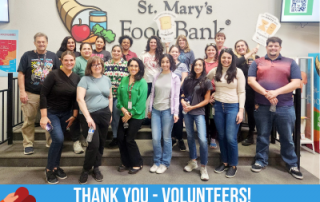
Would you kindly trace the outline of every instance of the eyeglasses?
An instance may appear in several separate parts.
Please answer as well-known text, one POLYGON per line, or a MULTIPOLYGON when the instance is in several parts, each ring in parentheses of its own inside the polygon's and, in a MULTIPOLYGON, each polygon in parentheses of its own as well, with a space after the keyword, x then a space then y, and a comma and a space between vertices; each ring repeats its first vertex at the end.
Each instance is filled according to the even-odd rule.
POLYGON ((91 68, 92 67, 97 67, 95 68, 100 67, 102 66, 100 62, 99 64, 92 64, 91 68))

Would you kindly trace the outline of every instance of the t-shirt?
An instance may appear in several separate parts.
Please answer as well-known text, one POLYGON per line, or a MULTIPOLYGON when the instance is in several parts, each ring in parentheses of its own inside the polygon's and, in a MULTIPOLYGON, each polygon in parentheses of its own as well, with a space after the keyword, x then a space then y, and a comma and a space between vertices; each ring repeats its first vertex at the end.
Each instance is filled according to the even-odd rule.
POLYGON ((76 58, 76 62, 74 68, 71 70, 81 77, 82 78, 85 74, 85 70, 87 65, 87 60, 81 56, 76 58))
POLYGON ((128 61, 132 58, 134 57, 137 58, 137 57, 136 53, 129 50, 128 49, 128 53, 129 54, 125 55, 125 60, 128 61))
MULTIPOLYGON (((193 97, 192 102, 189 104, 192 106, 196 105, 203 101, 204 99, 204 95, 201 94, 202 91, 201 91, 199 83, 198 84, 194 87, 196 88, 192 89, 193 93, 193 97)), ((205 107, 201 107, 196 109, 195 109, 188 112, 189 114, 194 115, 205 115, 205 107)), ((211 81, 208 79, 206 79, 204 85, 206 91, 214 89, 212 87, 211 81)), ((193 86, 198 82, 199 82, 199 79, 192 79, 192 87, 193 86)), ((183 82, 181 89, 185 90, 184 88, 186 81, 183 82)), ((192 93, 191 91, 190 93, 187 94, 191 95, 192 93)), ((192 78, 189 78, 187 79, 191 79, 192 78)))
POLYGON ((166 74, 160 74, 154 84, 155 86, 154 91, 154 95, 153 108, 155 108, 157 110, 166 110, 170 108, 170 95, 172 86, 171 83, 172 76, 170 71, 170 73, 166 74))
MULTIPOLYGON (((62 56, 63 51, 59 51, 61 50, 57 51, 57 53, 56 54, 59 59, 61 59, 61 54, 62 56)), ((78 52, 74 51, 75 57, 79 57, 81 54, 78 52)))
MULTIPOLYGON (((86 76, 82 77, 77 87, 81 87, 87 90, 84 98, 88 111, 91 113, 107 107, 109 106, 109 99, 110 89, 112 85, 110 80, 106 75, 105 77, 103 74, 101 78, 96 78, 92 76, 86 76)), ((82 114, 81 110, 80 113, 82 114)))
POLYGON ((109 52, 105 50, 100 51, 102 52, 98 52, 95 50, 92 51, 92 56, 98 56, 103 59, 104 62, 106 62, 111 59, 111 55, 110 52, 109 52))
POLYGON ((154 77, 160 73, 160 65, 159 67, 158 61, 155 60, 155 55, 148 54, 150 53, 148 52, 143 52, 139 57, 140 61, 141 59, 145 66, 145 69, 144 78, 147 82, 148 83, 152 83, 154 79, 154 77))
POLYGON ((80 79, 78 75, 72 72, 72 73, 69 77, 60 69, 56 69, 49 73, 49 74, 45 80, 41 90, 40 101, 40 110, 45 108, 50 109, 55 111, 64 112, 68 111, 72 109, 78 109, 78 105, 76 99, 76 93, 77 85, 80 79))
POLYGON ((32 93, 36 94, 40 94, 41 87, 45 79, 51 70, 60 68, 60 62, 56 54, 50 51, 47 51, 46 54, 39 54, 39 55, 32 50, 24 53, 20 60, 19 66, 18 68, 18 72, 22 72, 25 76, 25 90, 32 93), (40 62, 41 62, 42 65, 44 62, 43 70, 41 67, 40 62), (42 60, 44 60, 44 56, 46 56, 45 62, 42 60), (39 60, 40 57, 40 61, 39 60))
POLYGON ((190 51, 185 53, 184 50, 180 50, 180 54, 178 58, 178 59, 181 63, 185 63, 187 66, 189 70, 191 64, 192 64, 195 59, 194 53, 191 49, 190 51))
MULTIPOLYGON (((301 79, 301 74, 300 69, 296 62, 292 59, 284 57, 280 55, 275 60, 271 60, 267 55, 255 60, 250 66, 248 73, 248 77, 256 77, 256 81, 264 88, 267 90, 275 90, 289 84, 291 79, 301 79)), ((278 101, 277 106, 293 106, 292 92, 283 94, 277 96, 278 101)), ((255 93, 255 103, 263 105, 271 105, 269 101, 264 96, 259 93, 255 93)))
POLYGON ((182 78, 182 74, 183 72, 187 72, 187 73, 189 72, 188 68, 186 64, 180 62, 174 72, 179 78, 181 82, 182 78))

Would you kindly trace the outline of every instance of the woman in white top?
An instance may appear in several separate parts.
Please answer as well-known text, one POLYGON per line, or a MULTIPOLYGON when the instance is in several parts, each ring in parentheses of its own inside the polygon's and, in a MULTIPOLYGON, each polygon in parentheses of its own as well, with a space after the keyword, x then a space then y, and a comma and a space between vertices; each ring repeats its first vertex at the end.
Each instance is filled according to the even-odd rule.
POLYGON ((245 85, 246 81, 242 70, 236 67, 236 57, 232 50, 233 49, 222 49, 220 55, 219 54, 218 66, 210 71, 207 76, 210 80, 214 78, 215 84, 215 93, 214 97, 215 101, 215 122, 218 132, 219 142, 221 154, 221 163, 215 170, 216 173, 221 173, 227 169, 226 177, 234 177, 237 171, 238 157, 238 148, 237 135, 239 126, 243 119, 243 113, 245 101, 245 85))

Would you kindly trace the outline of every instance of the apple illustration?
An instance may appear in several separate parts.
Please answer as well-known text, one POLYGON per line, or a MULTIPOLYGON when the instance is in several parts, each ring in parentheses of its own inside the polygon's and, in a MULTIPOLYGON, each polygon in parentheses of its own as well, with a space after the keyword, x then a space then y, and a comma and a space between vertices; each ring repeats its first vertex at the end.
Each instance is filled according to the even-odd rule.
POLYGON ((87 25, 83 25, 82 22, 81 18, 79 18, 79 23, 78 25, 74 25, 71 30, 71 33, 74 38, 77 42, 80 42, 86 39, 90 36, 90 31, 91 33, 89 26, 87 25))

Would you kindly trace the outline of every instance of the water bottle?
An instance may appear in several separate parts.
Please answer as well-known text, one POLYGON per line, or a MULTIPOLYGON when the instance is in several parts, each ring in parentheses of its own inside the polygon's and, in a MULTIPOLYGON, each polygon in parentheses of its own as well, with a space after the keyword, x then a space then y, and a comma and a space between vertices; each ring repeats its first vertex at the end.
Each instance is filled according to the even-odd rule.
MULTIPOLYGON (((186 103, 186 106, 190 106, 190 102, 188 100, 186 103)), ((183 110, 182 112, 183 114, 187 114, 188 113, 183 110)))
POLYGON ((269 111, 272 112, 276 112, 276 105, 272 104, 270 107, 269 111))
POLYGON ((86 142, 91 142, 92 140, 92 139, 94 132, 94 128, 91 126, 88 131, 88 135, 86 140, 88 141, 86 142))

